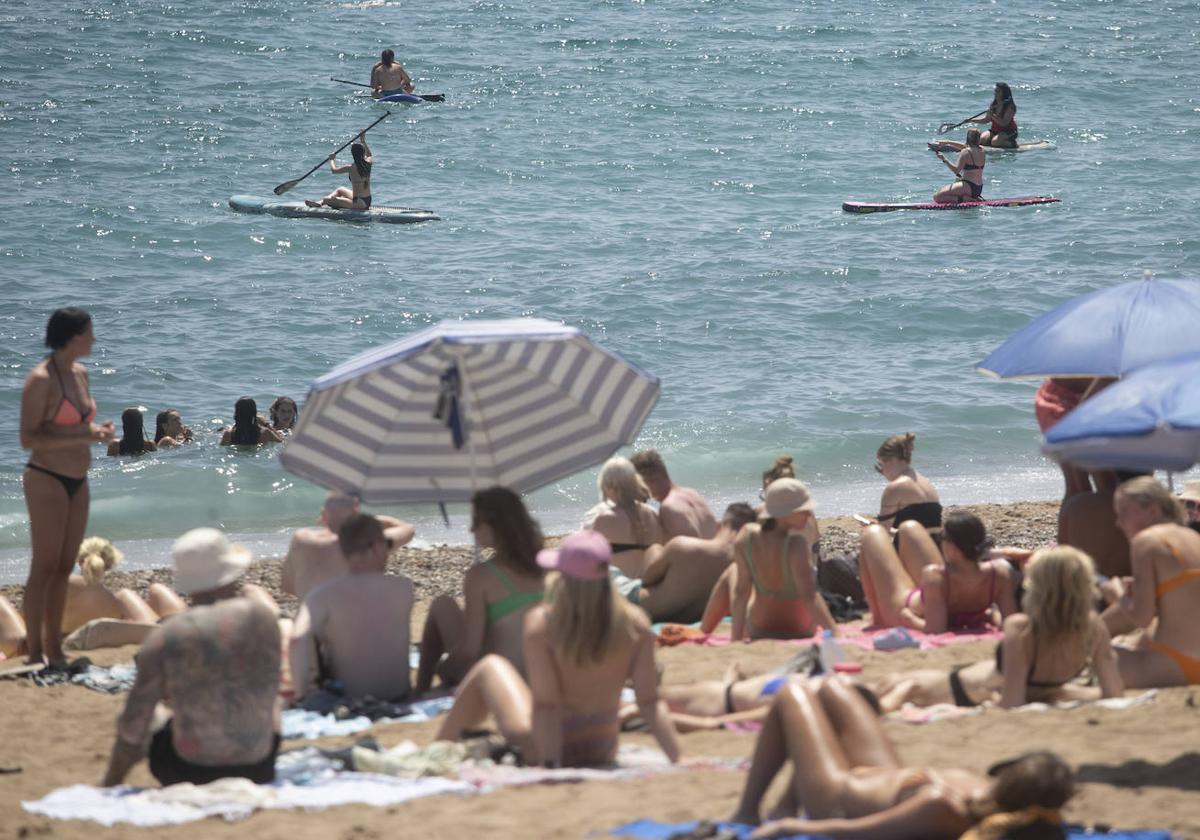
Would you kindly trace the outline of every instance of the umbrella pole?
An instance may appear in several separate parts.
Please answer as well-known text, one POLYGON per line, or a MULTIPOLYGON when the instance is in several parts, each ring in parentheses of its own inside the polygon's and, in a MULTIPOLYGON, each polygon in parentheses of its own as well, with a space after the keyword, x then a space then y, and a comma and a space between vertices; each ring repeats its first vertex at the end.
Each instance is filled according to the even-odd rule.
MULTIPOLYGON (((469 397, 470 386, 467 375, 464 355, 460 348, 456 354, 457 365, 462 382, 459 408, 461 421, 464 425, 467 438, 470 477, 473 494, 478 491, 475 440, 475 436, 470 424, 469 397)), ((480 553, 477 541, 473 541, 473 562, 477 565, 480 561, 480 553)))

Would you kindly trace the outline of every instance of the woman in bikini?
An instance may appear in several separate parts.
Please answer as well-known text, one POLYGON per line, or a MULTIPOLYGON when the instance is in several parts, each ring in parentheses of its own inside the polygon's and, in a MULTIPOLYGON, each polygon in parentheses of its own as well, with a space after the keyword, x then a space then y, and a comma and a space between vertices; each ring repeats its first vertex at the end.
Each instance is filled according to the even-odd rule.
POLYGON ((546 602, 533 607, 524 621, 524 652, 528 673, 528 683, 506 658, 487 655, 472 668, 456 692, 454 705, 438 731, 437 740, 459 740, 465 730, 478 726, 491 715, 510 744, 519 748, 528 763, 549 766, 602 766, 614 763, 618 746, 620 694, 627 680, 631 681, 641 716, 670 762, 678 761, 679 747, 666 707, 658 695, 654 636, 643 613, 617 593, 608 575, 611 547, 601 534, 586 530, 565 537, 559 549, 538 552, 539 566, 558 573, 548 577, 546 602))
POLYGON ((1013 580, 1006 550, 993 551, 983 522, 971 513, 955 512, 946 518, 940 548, 916 519, 901 523, 898 534, 899 550, 895 548, 889 531, 876 523, 865 528, 860 539, 860 569, 865 593, 875 627, 903 626, 931 633, 996 624, 995 606, 1004 618, 1016 611, 1013 580))
POLYGON ((225 429, 220 442, 221 446, 254 446, 261 443, 282 442, 283 435, 271 427, 266 419, 258 414, 256 403, 251 397, 242 397, 235 402, 234 425, 225 429))
POLYGON ((477 492, 472 499, 472 529, 477 547, 495 551, 492 560, 472 566, 464 576, 463 587, 465 606, 460 608, 451 596, 440 595, 431 602, 420 645, 421 657, 415 688, 417 695, 429 692, 436 672, 443 685, 457 685, 473 665, 485 654, 497 654, 511 663, 522 676, 526 673, 522 644, 523 619, 530 609, 543 600, 543 571, 535 559, 543 544, 542 532, 518 495, 505 487, 494 487, 477 492))
POLYGON ((657 512, 645 502, 649 497, 648 489, 629 460, 619 456, 610 459, 605 463, 598 477, 598 489, 601 501, 585 515, 585 527, 596 531, 608 539, 612 546, 613 558, 612 565, 622 574, 631 578, 640 579, 645 568, 645 551, 649 546, 664 543, 664 536, 657 512))
POLYGON ((142 411, 136 407, 129 407, 122 412, 122 423, 123 435, 121 439, 113 441, 108 445, 107 456, 135 455, 158 450, 155 442, 145 438, 142 411))
POLYGON ((357 143, 352 144, 351 148, 353 163, 338 166, 335 153, 329 155, 330 171, 334 174, 348 173, 352 188, 340 187, 319 200, 305 199, 305 204, 313 208, 325 206, 337 209, 369 210, 372 204, 370 181, 373 158, 365 139, 365 133, 360 132, 357 143))
POLYGON ((757 838, 818 835, 836 838, 922 838, 926 840, 1008 836, 1004 831, 986 832, 1004 825, 1010 830, 1040 822, 1057 828, 1061 822, 1059 811, 1075 792, 1071 769, 1052 753, 1032 753, 991 767, 990 779, 970 770, 908 767, 903 764, 870 704, 848 682, 834 677, 814 684, 790 684, 781 690, 763 725, 734 822, 758 824, 762 801, 772 781, 790 760, 793 773, 788 787, 773 813, 787 816, 765 824, 750 836, 757 838), (966 834, 977 826, 980 834, 966 834), (806 819, 795 818, 802 810, 806 819))
POLYGON ((175 447, 192 441, 193 434, 191 428, 184 425, 179 410, 171 408, 159 412, 156 417, 156 423, 154 444, 159 448, 175 447))
POLYGON ((735 556, 736 572, 731 610, 733 641, 761 638, 793 639, 813 636, 818 626, 836 632, 836 624, 816 586, 811 557, 811 548, 804 532, 816 506, 806 486, 795 478, 783 478, 770 483, 764 494, 764 510, 759 522, 746 525, 742 530, 735 556))
POLYGON ((946 159, 938 148, 931 149, 934 153, 955 175, 957 180, 937 191, 933 197, 934 202, 941 204, 982 201, 983 177, 983 169, 986 162, 986 154, 981 145, 981 135, 978 128, 970 128, 966 135, 967 143, 959 152, 956 162, 952 163, 946 159))
POLYGON ((22 479, 29 516, 32 554, 30 573, 25 586, 23 606, 28 635, 28 662, 47 662, 55 668, 66 664, 61 631, 68 581, 86 528, 90 498, 87 479, 92 443, 108 443, 114 438, 114 423, 95 424, 96 406, 89 393, 87 369, 76 360, 89 355, 95 340, 90 314, 74 307, 54 311, 47 325, 45 342, 52 352, 34 367, 24 383, 21 402, 20 443, 31 452, 22 479))
POLYGON ((1146 628, 1135 648, 1117 647, 1119 670, 1128 688, 1144 688, 1200 684, 1200 618, 1195 607, 1200 601, 1200 535, 1185 525, 1185 516, 1173 495, 1151 476, 1142 476, 1120 484, 1113 499, 1118 525, 1130 542, 1133 577, 1115 583, 1115 602, 1103 615, 1113 636, 1146 628))
POLYGON ((915 443, 915 434, 909 433, 890 436, 877 448, 875 469, 887 482, 882 494, 876 522, 889 524, 893 528, 898 528, 903 522, 915 520, 932 535, 940 534, 942 523, 942 508, 938 492, 931 481, 918 472, 911 464, 915 443))

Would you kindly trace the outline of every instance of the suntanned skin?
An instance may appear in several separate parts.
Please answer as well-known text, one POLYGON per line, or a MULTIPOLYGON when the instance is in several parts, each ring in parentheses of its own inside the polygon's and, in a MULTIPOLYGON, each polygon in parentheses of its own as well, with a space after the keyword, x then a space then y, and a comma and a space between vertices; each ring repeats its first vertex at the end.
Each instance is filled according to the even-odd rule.
POLYGON ((666 621, 689 623, 700 620, 711 592, 725 570, 733 563, 737 536, 740 532, 723 523, 714 537, 709 539, 686 536, 674 537, 662 546, 653 546, 646 551, 647 564, 643 574, 638 603, 655 622, 666 621))
MULTIPOLYGON (((636 509, 641 537, 635 530, 627 512, 608 503, 602 503, 592 510, 595 514, 590 527, 604 536, 612 543, 655 545, 663 543, 664 539, 657 511, 643 503, 639 503, 636 509)), ((630 577, 642 578, 646 564, 646 551, 642 549, 630 549, 613 553, 612 562, 622 573, 630 577)))
POLYGON ((411 93, 415 87, 411 78, 400 63, 394 59, 389 67, 381 61, 372 66, 371 83, 373 94, 377 97, 387 92, 402 90, 407 93, 411 93))

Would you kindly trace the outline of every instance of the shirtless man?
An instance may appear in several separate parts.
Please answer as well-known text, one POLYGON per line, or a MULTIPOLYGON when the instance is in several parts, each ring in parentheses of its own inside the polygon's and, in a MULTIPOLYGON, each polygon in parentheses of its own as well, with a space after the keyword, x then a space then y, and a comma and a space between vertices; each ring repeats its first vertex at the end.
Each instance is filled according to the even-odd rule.
POLYGON ((239 595, 239 579, 252 561, 246 548, 230 544, 217 529, 203 528, 187 532, 174 544, 175 589, 192 597, 193 608, 167 620, 146 639, 136 656, 137 679, 117 724, 117 737, 102 785, 119 785, 136 762, 146 755, 151 772, 164 786, 186 781, 201 785, 222 777, 245 777, 257 783, 272 782, 279 743, 280 711, 278 697, 281 657, 281 640, 275 614, 257 598, 239 595), (170 709, 171 716, 152 734, 157 704, 170 709))
POLYGON ((716 536, 718 524, 710 508, 697 491, 674 484, 670 478, 663 460, 656 450, 648 449, 637 453, 630 459, 650 491, 653 498, 659 502, 659 516, 666 537, 685 536, 697 537, 708 540, 716 536))
POLYGON ((700 620, 711 591, 724 571, 733 563, 736 539, 743 526, 756 520, 756 512, 748 504, 736 503, 727 508, 718 531, 711 540, 688 536, 676 536, 662 546, 651 546, 647 551, 648 561, 636 603, 646 611, 654 622, 666 621, 688 623, 700 620))
MULTIPOLYGON (((281 570, 280 589, 303 600, 312 589, 324 581, 347 574, 349 569, 338 543, 337 531, 349 517, 359 512, 359 502, 355 497, 332 491, 326 499, 321 511, 318 526, 298 529, 293 536, 281 570)), ((414 537, 414 526, 389 516, 376 516, 393 549, 405 545, 414 537)))
POLYGON ((346 519, 338 531, 338 542, 349 567, 348 575, 323 582, 308 594, 295 619, 289 656, 296 697, 303 698, 322 688, 321 680, 339 681, 343 696, 358 699, 368 697, 389 702, 405 699, 410 692, 409 669, 410 615, 414 600, 413 584, 407 577, 384 574, 390 547, 378 518, 357 512, 346 519))
POLYGON ((371 85, 374 96, 378 97, 401 93, 411 93, 414 88, 411 78, 399 62, 395 61, 393 49, 384 49, 381 55, 381 61, 373 66, 371 74, 371 85))

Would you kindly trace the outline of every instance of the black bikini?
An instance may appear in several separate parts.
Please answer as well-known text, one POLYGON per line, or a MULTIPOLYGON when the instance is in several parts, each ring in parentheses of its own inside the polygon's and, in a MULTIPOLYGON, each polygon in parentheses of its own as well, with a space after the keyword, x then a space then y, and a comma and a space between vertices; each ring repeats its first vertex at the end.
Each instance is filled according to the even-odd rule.
POLYGON ((58 480, 64 488, 70 500, 87 482, 86 476, 82 478, 76 478, 63 475, 27 461, 26 468, 34 470, 48 475, 58 480))
POLYGON ((649 545, 628 543, 611 543, 611 550, 614 554, 626 551, 637 550, 643 550, 648 549, 649 545))
POLYGON ((961 177, 961 174, 967 171, 983 171, 984 165, 976 165, 972 163, 968 163, 963 166, 960 175, 960 180, 970 188, 972 200, 982 200, 982 183, 976 184, 961 177))
MULTIPOLYGON (((1026 687, 1033 689, 1057 689, 1079 676, 1087 667, 1086 663, 1074 676, 1062 681, 1040 681, 1032 679, 1032 674, 1036 670, 1037 658, 1037 640, 1035 635, 1033 656, 1026 677, 1026 687)), ((952 669, 949 674, 949 681, 951 693, 956 706, 967 707, 978 706, 967 694, 958 673, 964 666, 959 666, 952 669)), ((1002 643, 998 643, 995 652, 995 661, 997 672, 1003 675, 1003 650, 1002 643)))
MULTIPOLYGON (((882 523, 894 520, 893 527, 897 527, 905 521, 915 521, 927 529, 941 528, 943 508, 939 502, 919 502, 903 506, 890 514, 878 516, 877 520, 882 523)), ((930 535, 936 545, 940 546, 942 534, 938 532, 930 535)), ((899 552, 899 533, 893 537, 893 545, 899 552)))

